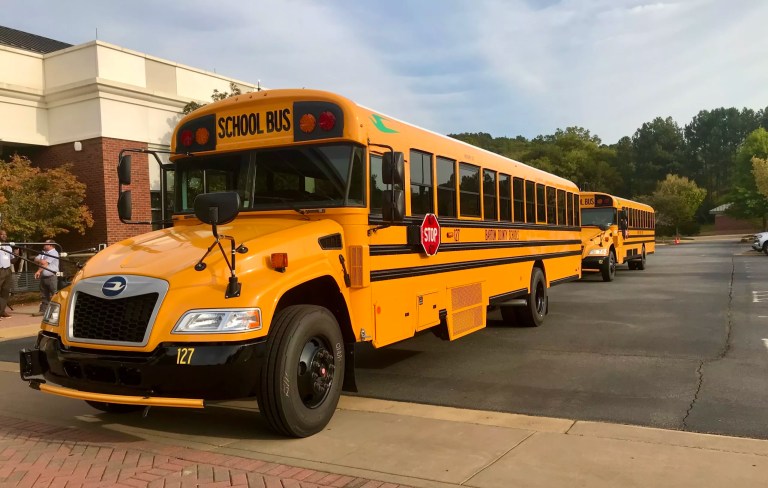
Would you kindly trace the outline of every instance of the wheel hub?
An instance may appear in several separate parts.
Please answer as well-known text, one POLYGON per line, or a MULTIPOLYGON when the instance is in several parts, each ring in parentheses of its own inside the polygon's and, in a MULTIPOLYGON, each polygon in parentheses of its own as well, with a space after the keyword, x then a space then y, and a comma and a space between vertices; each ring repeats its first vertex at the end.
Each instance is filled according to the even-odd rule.
POLYGON ((323 402, 332 386, 335 372, 334 357, 323 341, 316 337, 312 337, 305 345, 299 360, 297 375, 299 393, 303 403, 310 408, 315 408, 323 402))

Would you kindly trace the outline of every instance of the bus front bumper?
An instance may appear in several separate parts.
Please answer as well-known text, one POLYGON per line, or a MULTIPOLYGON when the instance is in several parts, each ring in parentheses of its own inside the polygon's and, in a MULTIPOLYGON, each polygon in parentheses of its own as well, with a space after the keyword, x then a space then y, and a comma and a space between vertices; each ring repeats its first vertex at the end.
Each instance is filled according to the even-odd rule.
POLYGON ((601 269, 601 268, 608 259, 608 256, 589 256, 582 259, 582 269, 597 270, 601 269))
POLYGON ((262 339, 256 341, 233 343, 196 343, 162 344, 152 353, 140 353, 68 348, 64 347, 59 337, 41 331, 35 349, 20 351, 19 367, 22 380, 28 381, 31 387, 44 392, 79 399, 99 402, 194 408, 203 408, 205 400, 227 400, 253 396, 258 386, 258 380, 265 357, 266 341, 262 339))

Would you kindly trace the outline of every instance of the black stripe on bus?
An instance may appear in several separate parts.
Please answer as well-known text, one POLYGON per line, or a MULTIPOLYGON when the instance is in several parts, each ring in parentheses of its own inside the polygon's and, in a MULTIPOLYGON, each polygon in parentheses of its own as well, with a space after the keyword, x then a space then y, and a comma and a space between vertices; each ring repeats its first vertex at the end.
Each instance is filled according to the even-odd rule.
POLYGON ((529 291, 526 288, 517 290, 489 297, 489 304, 493 305, 506 302, 515 299, 525 297, 529 291))
POLYGON ((568 282, 575 281, 579 279, 579 275, 574 275, 556 280, 552 280, 550 283, 550 287, 568 282))
MULTIPOLYGON (((442 243, 439 248, 439 252, 464 251, 473 250, 496 249, 537 247, 545 246, 568 245, 581 245, 581 240, 543 240, 541 241, 528 241, 494 242, 450 243, 442 243)), ((419 253, 423 252, 420 244, 407 245, 395 244, 389 245, 370 245, 370 255, 375 256, 419 253)))
MULTIPOLYGON (((543 223, 536 224, 502 221, 476 220, 465 220, 453 218, 448 218, 438 217, 438 221, 441 227, 464 228, 496 228, 515 229, 538 230, 581 231, 581 227, 577 226, 547 224, 543 223)), ((384 225, 390 227, 414 226, 419 227, 423 221, 423 217, 407 217, 401 222, 388 222, 379 217, 369 216, 369 225, 384 225)))
POLYGON ((485 267, 497 266, 530 261, 535 261, 541 259, 551 259, 572 256, 582 256, 580 251, 565 252, 494 259, 478 260, 406 268, 401 268, 373 271, 371 273, 371 281, 379 281, 402 278, 435 274, 485 267))

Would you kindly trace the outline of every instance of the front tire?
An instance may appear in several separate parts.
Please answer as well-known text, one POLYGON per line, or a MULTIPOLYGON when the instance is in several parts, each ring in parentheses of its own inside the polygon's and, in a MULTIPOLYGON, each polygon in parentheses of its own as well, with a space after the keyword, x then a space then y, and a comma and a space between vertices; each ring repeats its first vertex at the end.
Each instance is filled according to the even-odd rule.
POLYGON ((762 248, 763 254, 764 252, 767 256, 768 254, 768 241, 767 241, 763 244, 762 248))
POLYGON ((267 356, 257 397, 260 409, 272 428, 282 434, 294 437, 307 437, 320 431, 327 425, 335 411, 340 395, 345 371, 345 351, 342 334, 334 316, 326 308, 310 305, 298 305, 285 308, 275 316, 267 341, 267 356))
POLYGON ((611 249, 607 258, 601 267, 602 278, 604 282, 609 282, 613 281, 615 277, 616 267, 616 263, 615 250, 611 249))

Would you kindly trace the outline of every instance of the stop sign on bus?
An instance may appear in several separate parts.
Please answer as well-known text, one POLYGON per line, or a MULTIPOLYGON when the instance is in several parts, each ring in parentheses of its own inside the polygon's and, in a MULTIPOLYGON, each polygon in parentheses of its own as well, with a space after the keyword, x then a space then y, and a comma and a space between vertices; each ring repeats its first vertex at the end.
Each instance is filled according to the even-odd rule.
POLYGON ((439 249, 441 238, 440 226, 436 217, 435 214, 430 213, 425 215, 424 219, 421 225, 421 243, 425 253, 429 256, 435 255, 439 249))

